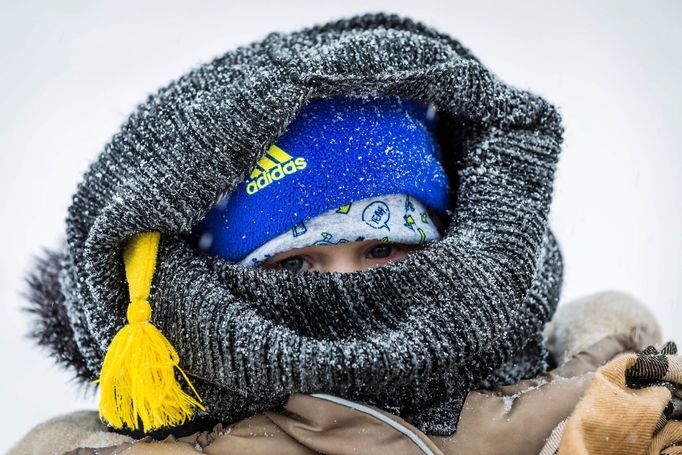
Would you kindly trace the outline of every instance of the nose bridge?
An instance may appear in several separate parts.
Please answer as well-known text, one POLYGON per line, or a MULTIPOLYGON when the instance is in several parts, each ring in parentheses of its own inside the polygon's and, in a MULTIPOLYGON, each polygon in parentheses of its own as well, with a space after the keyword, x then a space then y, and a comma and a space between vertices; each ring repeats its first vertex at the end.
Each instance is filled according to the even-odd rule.
POLYGON ((331 272, 341 272, 346 273, 361 270, 364 266, 353 248, 330 248, 324 262, 324 271, 331 272))

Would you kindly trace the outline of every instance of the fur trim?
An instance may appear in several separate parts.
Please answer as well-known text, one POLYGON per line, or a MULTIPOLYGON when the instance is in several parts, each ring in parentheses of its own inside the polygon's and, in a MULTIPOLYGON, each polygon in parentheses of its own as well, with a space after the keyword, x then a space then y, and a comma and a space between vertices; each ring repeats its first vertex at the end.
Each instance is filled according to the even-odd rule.
POLYGON ((56 417, 38 425, 27 434, 9 451, 7 455, 60 454, 80 448, 97 448, 115 446, 134 440, 130 437, 114 433, 108 432, 105 426, 99 421, 96 411, 80 411, 56 417))
POLYGON ((545 335, 547 339, 547 347, 559 365, 563 363, 577 353, 584 350, 601 339, 612 334, 633 332, 633 339, 639 350, 643 349, 652 342, 661 343, 661 331, 656 319, 643 303, 627 293, 619 291, 606 290, 581 297, 559 306, 552 321, 548 324, 545 330, 545 335))
POLYGON ((35 258, 35 265, 26 277, 28 288, 23 294, 29 303, 24 310, 33 315, 34 322, 29 333, 29 337, 36 341, 38 345, 46 349, 54 359, 57 364, 73 371, 77 381, 87 386, 95 376, 89 369, 76 343, 65 305, 65 300, 59 280, 64 253, 45 249, 41 256, 35 258))

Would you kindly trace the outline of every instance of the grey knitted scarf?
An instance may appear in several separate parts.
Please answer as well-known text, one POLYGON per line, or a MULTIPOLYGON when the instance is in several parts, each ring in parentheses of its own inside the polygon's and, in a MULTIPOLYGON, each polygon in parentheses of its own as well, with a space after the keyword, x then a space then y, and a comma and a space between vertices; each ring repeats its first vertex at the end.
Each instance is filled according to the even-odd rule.
POLYGON ((152 230, 163 233, 152 292, 153 322, 170 339, 206 405, 206 417, 231 422, 282 404, 292 392, 324 392, 370 403, 401 415, 429 434, 452 434, 467 391, 532 376, 548 367, 541 332, 554 311, 560 295, 562 267, 560 251, 547 223, 562 132, 558 112, 542 98, 502 83, 455 40, 411 19, 373 13, 285 34, 272 33, 263 40, 231 51, 183 75, 139 105, 83 177, 69 207, 64 249, 46 254, 29 276, 31 308, 37 315, 34 336, 87 382, 97 377, 106 348, 124 322, 128 298, 121 257, 122 244, 134 233, 152 230), (235 187, 312 96, 396 95, 433 103, 439 108, 437 132, 454 190, 446 236, 401 261, 354 273, 292 273, 243 267, 200 252, 187 240, 191 228, 216 201, 235 187))

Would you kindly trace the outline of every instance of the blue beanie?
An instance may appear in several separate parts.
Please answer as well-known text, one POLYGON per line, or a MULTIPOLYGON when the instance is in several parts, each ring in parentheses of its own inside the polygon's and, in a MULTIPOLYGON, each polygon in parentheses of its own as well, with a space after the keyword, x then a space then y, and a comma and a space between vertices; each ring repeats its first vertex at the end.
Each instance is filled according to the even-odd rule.
POLYGON ((300 112, 276 143, 268 149, 247 178, 210 210, 194 229, 193 234, 200 248, 231 261, 238 262, 255 249, 301 222, 348 203, 374 196, 390 194, 409 194, 439 214, 448 209, 450 192, 447 177, 440 163, 440 150, 433 136, 434 115, 428 106, 412 100, 389 97, 375 98, 331 97, 312 99, 300 112))

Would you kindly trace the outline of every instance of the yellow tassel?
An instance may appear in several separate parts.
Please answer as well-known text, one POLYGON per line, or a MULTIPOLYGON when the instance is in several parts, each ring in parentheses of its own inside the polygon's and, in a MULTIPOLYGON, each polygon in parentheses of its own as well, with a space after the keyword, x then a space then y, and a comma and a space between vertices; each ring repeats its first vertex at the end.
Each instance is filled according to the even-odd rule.
POLYGON ((160 234, 155 232, 137 234, 127 244, 123 255, 131 302, 127 310, 128 323, 113 338, 103 362, 98 382, 101 387, 100 407, 99 411, 100 419, 108 421, 115 428, 139 429, 141 422, 144 432, 163 427, 172 427, 183 423, 193 415, 194 408, 205 409, 199 396, 183 370, 179 366, 179 358, 177 352, 163 334, 149 322, 151 317, 151 308, 147 300, 155 267, 160 234), (179 371, 195 396, 185 393, 176 380, 175 369, 179 371))

